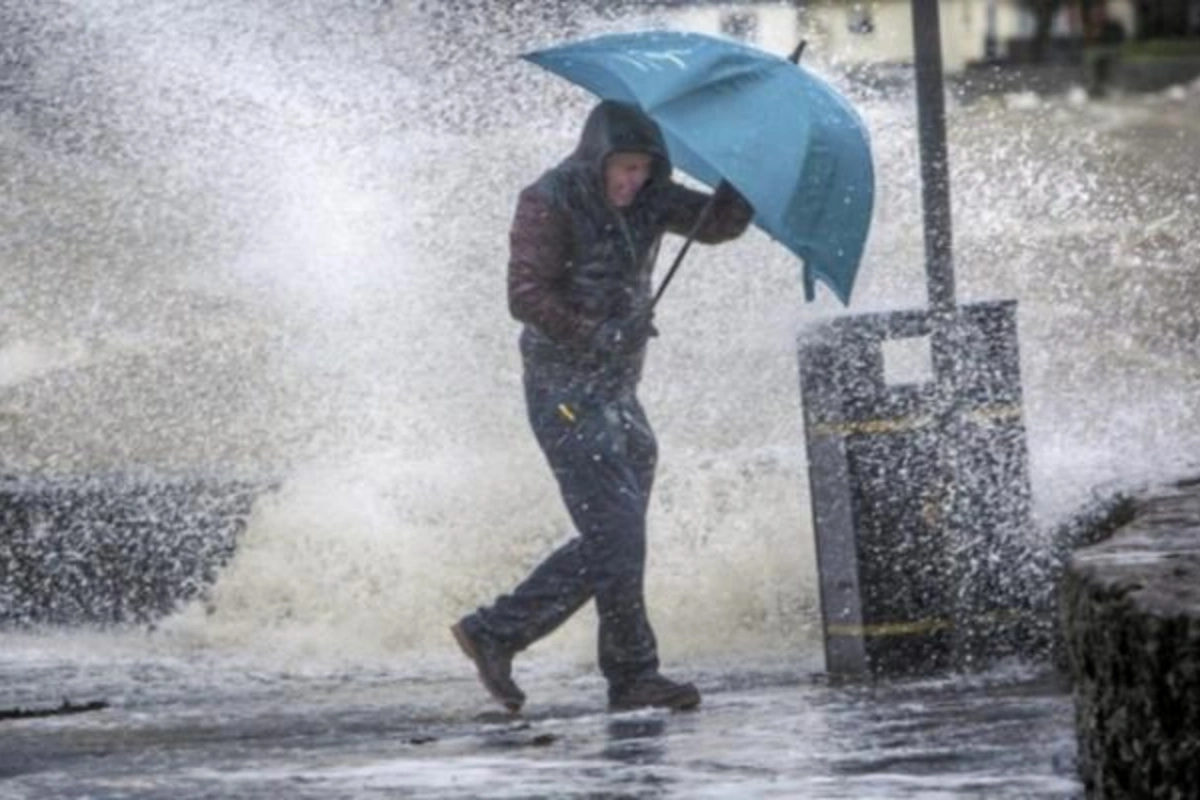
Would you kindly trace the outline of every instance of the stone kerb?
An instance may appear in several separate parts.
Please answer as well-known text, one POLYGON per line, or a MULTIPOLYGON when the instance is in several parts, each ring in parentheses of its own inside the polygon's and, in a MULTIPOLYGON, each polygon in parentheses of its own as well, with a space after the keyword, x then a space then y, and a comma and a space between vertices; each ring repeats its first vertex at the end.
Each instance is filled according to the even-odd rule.
POLYGON ((1075 698, 1080 772, 1091 798, 1200 798, 1200 479, 1141 498, 1131 521, 1105 542, 1078 550, 1070 560, 1063 585, 1062 602, 1063 626, 1075 698))

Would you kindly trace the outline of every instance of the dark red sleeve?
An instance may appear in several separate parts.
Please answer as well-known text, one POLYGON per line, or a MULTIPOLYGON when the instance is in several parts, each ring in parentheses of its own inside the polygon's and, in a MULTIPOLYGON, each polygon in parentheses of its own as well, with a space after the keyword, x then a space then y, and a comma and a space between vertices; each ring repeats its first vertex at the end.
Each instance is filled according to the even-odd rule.
MULTIPOLYGON (((706 244, 716 244, 737 238, 746 230, 753 216, 753 207, 736 191, 726 184, 717 190, 713 209, 697 233, 696 240, 706 244)), ((683 236, 688 236, 710 196, 672 183, 667 189, 665 201, 667 230, 683 236)))
POLYGON ((510 234, 510 256, 508 272, 508 297, 510 312, 516 319, 535 328, 553 340, 563 343, 575 343, 586 339, 594 326, 594 321, 586 317, 561 294, 571 245, 571 227, 565 213, 555 208, 535 189, 531 187, 521 192, 510 234))

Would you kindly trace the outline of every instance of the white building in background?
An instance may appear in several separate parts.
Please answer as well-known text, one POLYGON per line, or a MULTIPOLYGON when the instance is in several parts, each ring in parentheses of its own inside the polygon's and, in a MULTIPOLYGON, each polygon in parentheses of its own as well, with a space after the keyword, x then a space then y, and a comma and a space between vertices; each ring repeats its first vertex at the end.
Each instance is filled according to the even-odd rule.
MULTIPOLYGON (((875 0, 863 3, 840 0, 813 0, 809 2, 712 2, 696 1, 666 3, 652 14, 654 20, 668 27, 734 36, 781 55, 789 54, 801 39, 829 60, 853 63, 910 63, 914 59, 910 0, 875 0)), ((940 0, 940 13, 944 68, 954 73, 970 62, 985 60, 989 35, 997 43, 1033 37, 1035 24, 1032 14, 1017 0, 940 0)), ((1108 13, 1131 31, 1135 20, 1134 0, 1108 0, 1108 13)), ((1053 34, 1063 36, 1080 32, 1082 23, 1065 7, 1055 20, 1053 34)))

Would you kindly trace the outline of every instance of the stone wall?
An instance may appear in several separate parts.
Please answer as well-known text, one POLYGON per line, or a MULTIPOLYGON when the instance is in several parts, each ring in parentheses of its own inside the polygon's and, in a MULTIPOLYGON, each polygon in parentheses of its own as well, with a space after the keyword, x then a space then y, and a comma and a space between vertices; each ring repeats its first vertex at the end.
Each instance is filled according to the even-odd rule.
POLYGON ((1080 772, 1091 798, 1200 798, 1200 481, 1193 481, 1139 498, 1132 520, 1106 541, 1077 551, 1070 560, 1063 583, 1061 611, 1069 668, 1074 688, 1080 772))

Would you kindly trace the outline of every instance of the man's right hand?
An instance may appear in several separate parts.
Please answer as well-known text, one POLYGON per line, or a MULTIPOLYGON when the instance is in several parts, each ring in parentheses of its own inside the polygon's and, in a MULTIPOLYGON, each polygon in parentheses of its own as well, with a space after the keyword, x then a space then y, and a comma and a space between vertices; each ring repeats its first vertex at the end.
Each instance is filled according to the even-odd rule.
POLYGON ((653 323, 653 312, 648 309, 646 311, 638 312, 622 317, 609 318, 600 324, 592 334, 591 340, 594 347, 604 352, 621 353, 632 353, 644 348, 649 338, 659 335, 653 323))

